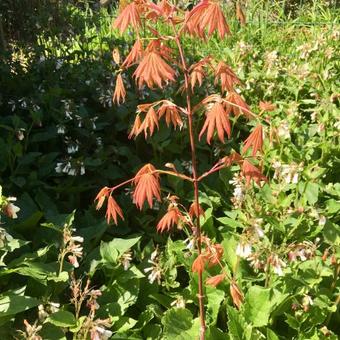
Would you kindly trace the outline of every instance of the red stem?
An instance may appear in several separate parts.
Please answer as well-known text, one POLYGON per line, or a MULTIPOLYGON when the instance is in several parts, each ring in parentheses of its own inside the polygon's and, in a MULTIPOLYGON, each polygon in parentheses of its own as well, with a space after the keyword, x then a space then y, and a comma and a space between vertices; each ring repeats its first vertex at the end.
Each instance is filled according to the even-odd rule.
MULTIPOLYGON (((199 208, 199 194, 197 168, 196 153, 196 149, 193 128, 193 114, 191 106, 190 96, 189 75, 188 69, 185 61, 183 48, 180 42, 179 36, 174 25, 171 20, 172 27, 175 33, 175 41, 177 45, 179 52, 183 69, 185 83, 186 99, 187 106, 188 126, 190 143, 192 160, 192 169, 193 177, 194 195, 195 205, 199 208)), ((199 311, 200 323, 200 340, 204 340, 205 338, 206 324, 205 326, 204 303, 203 276, 202 272, 198 272, 198 292, 199 311)), ((200 255, 202 251, 201 236, 200 220, 199 215, 196 220, 197 235, 196 233, 198 254, 200 255)))

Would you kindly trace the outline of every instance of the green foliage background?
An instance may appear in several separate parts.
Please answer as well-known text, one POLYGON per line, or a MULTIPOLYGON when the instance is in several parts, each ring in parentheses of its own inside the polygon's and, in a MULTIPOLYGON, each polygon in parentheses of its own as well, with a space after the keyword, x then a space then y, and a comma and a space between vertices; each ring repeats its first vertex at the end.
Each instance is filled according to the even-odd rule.
MULTIPOLYGON (((107 226, 102 215, 94 210, 93 200, 100 187, 114 184, 133 175, 142 164, 151 162, 160 168, 170 161, 181 171, 188 170, 189 148, 185 129, 178 134, 163 127, 151 140, 128 140, 127 135, 137 104, 154 100, 164 94, 137 90, 127 75, 128 102, 118 108, 110 105, 116 68, 110 53, 115 46, 126 53, 133 39, 129 36, 121 37, 110 29, 115 8, 98 8, 95 3, 56 2, 50 12, 42 9, 24 20, 23 33, 13 34, 13 17, 2 15, 2 49, 0 59, 0 171, 2 191, 1 206, 8 204, 6 196, 17 196, 18 220, 2 216, 0 234, 0 335, 2 339, 20 338, 24 318, 32 324, 38 319, 38 306, 43 305, 47 309, 51 302, 60 303, 60 309, 39 322, 42 339, 87 338, 80 331, 89 309, 84 305, 79 316, 70 302, 70 273, 74 271, 76 278, 91 278, 91 286, 101 290, 96 318, 111 318, 113 339, 187 339, 198 335, 196 277, 190 273, 193 257, 183 241, 187 236, 176 230, 169 237, 155 233, 155 226, 165 208, 161 206, 138 214, 130 201, 128 192, 122 190, 117 197, 126 218, 117 226, 107 226), (65 228, 74 228, 73 234, 84 238, 83 256, 78 270, 59 258, 65 228), (153 266, 149 258, 156 248, 162 274, 160 284, 150 282, 146 268, 153 266), (131 249, 132 255, 131 266, 125 271, 122 265, 122 256, 131 249)), ((238 261, 237 281, 246 297, 240 312, 232 305, 227 282, 216 288, 206 287, 207 301, 208 339, 320 339, 326 337, 334 339, 339 332, 339 212, 340 208, 339 159, 339 39, 338 8, 332 3, 321 1, 309 2, 305 7, 288 2, 250 1, 246 9, 248 24, 240 28, 231 6, 226 8, 233 35, 224 41, 213 38, 201 46, 188 39, 185 47, 195 60, 210 54, 229 63, 244 83, 243 95, 256 113, 259 100, 272 101, 278 108, 270 114, 270 120, 277 130, 289 129, 289 137, 282 135, 277 142, 266 141, 264 167, 270 182, 261 189, 255 187, 246 192, 242 209, 234 207, 231 201, 233 189, 229 182, 239 169, 234 167, 208 179, 202 188, 201 197, 206 213, 202 223, 204 232, 224 246, 224 263, 231 273, 238 261), (246 260, 236 258, 236 247, 256 219, 261 219, 265 236, 262 241, 253 244, 253 252, 278 254, 287 264, 283 276, 254 271, 246 260), (300 166, 298 182, 289 184, 283 174, 275 176, 275 163, 300 166), (287 248, 302 243, 313 249, 313 257, 288 262, 287 248), (314 302, 304 311, 307 295, 314 302), (330 253, 326 259, 321 258, 326 250, 330 253)), ((210 149, 203 142, 199 144, 199 172, 208 169, 216 156, 223 156, 238 147, 233 138, 224 145, 217 142, 210 149)), ((168 178, 164 180, 163 194, 174 193, 187 205, 192 199, 191 189, 181 182, 168 178)), ((233 132, 236 136, 247 137, 248 129, 238 122, 233 132)), ((180 99, 176 88, 168 88, 165 96, 180 99)), ((202 96, 215 90, 209 80, 202 89, 202 96)), ((8 2, 1 2, 2 10, 9 10, 8 2)))

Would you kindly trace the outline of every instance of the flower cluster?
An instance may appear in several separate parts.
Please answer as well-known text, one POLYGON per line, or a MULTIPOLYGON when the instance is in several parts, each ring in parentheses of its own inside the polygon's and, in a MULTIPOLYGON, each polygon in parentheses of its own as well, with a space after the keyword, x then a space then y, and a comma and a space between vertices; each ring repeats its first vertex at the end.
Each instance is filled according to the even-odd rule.
POLYGON ((160 263, 159 258, 159 252, 157 248, 156 249, 151 255, 149 260, 147 261, 153 266, 145 268, 144 271, 145 273, 149 273, 148 275, 148 279, 151 284, 155 282, 156 281, 159 285, 161 282, 162 274, 163 270, 160 263))

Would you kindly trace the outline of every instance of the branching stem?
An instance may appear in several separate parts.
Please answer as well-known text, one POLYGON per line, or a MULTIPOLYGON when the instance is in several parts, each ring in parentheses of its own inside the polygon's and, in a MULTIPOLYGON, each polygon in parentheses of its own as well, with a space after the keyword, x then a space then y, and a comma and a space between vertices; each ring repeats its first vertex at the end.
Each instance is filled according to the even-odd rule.
MULTIPOLYGON (((199 208, 199 190, 198 183, 199 181, 197 171, 196 152, 196 148, 194 135, 193 122, 193 114, 190 97, 189 74, 184 55, 184 51, 179 38, 179 35, 176 30, 175 26, 171 20, 171 24, 175 35, 175 41, 179 51, 184 76, 185 84, 186 99, 188 123, 189 136, 190 142, 192 163, 192 167, 194 194, 194 200, 198 210, 199 208)), ((203 277, 202 272, 198 272, 198 294, 200 325, 200 340, 204 340, 206 328, 204 310, 204 300, 203 277)), ((196 234, 198 254, 200 255, 202 251, 201 235, 200 220, 197 216, 195 225, 197 230, 196 234)))

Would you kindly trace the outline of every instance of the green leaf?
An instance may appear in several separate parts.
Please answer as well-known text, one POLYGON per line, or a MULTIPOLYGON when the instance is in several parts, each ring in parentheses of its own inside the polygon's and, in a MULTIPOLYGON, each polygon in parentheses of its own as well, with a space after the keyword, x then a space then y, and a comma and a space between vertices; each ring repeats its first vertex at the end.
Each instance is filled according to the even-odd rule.
POLYGON ((39 334, 44 340, 66 340, 66 337, 63 331, 58 327, 50 323, 45 323, 42 328, 39 334))
POLYGON ((197 319, 193 320, 192 315, 190 311, 184 308, 172 308, 165 313, 161 321, 164 326, 164 340, 182 340, 193 339, 198 338, 199 334, 199 320, 197 319))
POLYGON ((230 338, 227 334, 223 332, 215 326, 209 326, 206 333, 206 340, 226 340, 230 338))
POLYGON ((269 340, 279 340, 279 337, 269 328, 267 328, 267 335, 266 339, 269 340))
POLYGON ((52 324, 56 326, 63 327, 75 327, 76 325, 76 320, 73 314, 67 311, 60 310, 55 313, 52 314, 47 318, 46 322, 50 322, 52 324))
POLYGON ((239 227, 243 225, 239 222, 231 218, 227 217, 220 217, 222 218, 217 218, 217 221, 221 223, 222 225, 226 225, 232 227, 233 229, 237 229, 235 228, 239 227))
POLYGON ((141 237, 134 237, 136 238, 123 239, 117 238, 109 242, 102 242, 100 246, 100 253, 102 257, 103 260, 108 263, 115 264, 117 263, 118 258, 122 255, 127 251, 140 240, 141 237))
POLYGON ((5 293, 1 294, 0 299, 0 316, 3 317, 10 315, 14 315, 34 307, 38 305, 40 302, 39 300, 33 297, 25 296, 23 295, 25 287, 23 289, 14 292, 12 291, 5 293))
POLYGON ((319 185, 315 183, 309 182, 308 182, 306 186, 305 192, 305 196, 309 204, 313 205, 318 201, 319 185))
POLYGON ((143 329, 143 335, 144 335, 143 339, 147 340, 151 340, 155 339, 156 340, 161 339, 162 329, 160 325, 156 324, 147 324, 143 329))
POLYGON ((333 223, 329 221, 327 221, 324 227, 323 233, 326 241, 330 244, 333 245, 339 245, 340 243, 340 229, 339 225, 333 223))
POLYGON ((276 290, 265 288, 258 286, 252 286, 248 291, 245 300, 245 310, 244 314, 247 321, 252 323, 254 327, 259 327, 266 326, 269 322, 269 318, 271 313, 289 294, 283 294, 276 290))
POLYGON ((221 244, 224 250, 224 257, 226 260, 230 268, 234 269, 238 260, 237 258, 236 251, 238 241, 232 234, 228 234, 224 233, 223 235, 224 239, 221 244))
POLYGON ((234 308, 230 306, 227 306, 228 322, 228 329, 230 337, 233 340, 243 340, 244 330, 246 328, 246 324, 243 317, 242 316, 239 311, 238 311, 234 308))
POLYGON ((113 330, 118 333, 121 333, 126 331, 134 327, 137 322, 137 320, 124 316, 123 315, 113 326, 113 330))
POLYGON ((212 324, 215 324, 217 320, 217 317, 221 303, 224 299, 224 293, 222 290, 214 288, 215 287, 207 287, 206 291, 208 302, 207 308, 207 312, 210 316, 210 317, 212 324))

